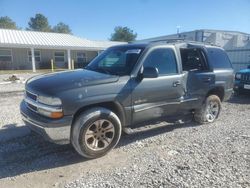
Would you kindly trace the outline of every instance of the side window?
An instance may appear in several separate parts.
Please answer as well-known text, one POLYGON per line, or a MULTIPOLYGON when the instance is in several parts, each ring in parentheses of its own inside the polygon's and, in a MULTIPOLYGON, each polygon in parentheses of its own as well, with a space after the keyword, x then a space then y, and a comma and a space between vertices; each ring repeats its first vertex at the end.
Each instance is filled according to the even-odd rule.
POLYGON ((208 48, 208 53, 209 59, 214 69, 232 69, 232 66, 230 61, 226 53, 226 52, 221 49, 213 48, 208 48))
POLYGON ((150 54, 149 54, 144 62, 144 67, 155 67, 158 69, 159 73, 160 76, 165 75, 171 74, 175 74, 178 72, 177 69, 177 65, 175 55, 173 50, 171 49, 164 48, 161 48, 153 50, 150 54))
POLYGON ((180 52, 181 52, 182 64, 183 71, 198 70, 199 70, 203 71, 207 69, 207 68, 203 54, 201 50, 199 49, 181 49, 180 52))

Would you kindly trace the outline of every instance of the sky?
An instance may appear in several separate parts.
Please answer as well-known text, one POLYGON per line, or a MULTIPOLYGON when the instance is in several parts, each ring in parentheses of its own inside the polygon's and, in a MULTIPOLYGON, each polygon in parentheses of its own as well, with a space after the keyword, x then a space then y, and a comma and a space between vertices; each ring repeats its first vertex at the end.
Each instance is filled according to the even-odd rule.
POLYGON ((18 26, 24 29, 28 27, 29 19, 37 13, 42 13, 47 17, 51 26, 55 25, 59 22, 63 22, 69 25, 74 35, 85 38, 95 40, 105 40, 109 39, 116 26, 127 26, 139 35, 136 39, 143 39, 176 33, 179 26, 181 32, 199 29, 213 29, 238 31, 250 33, 250 0, 0 0, 0 16, 8 16, 15 21, 18 26))

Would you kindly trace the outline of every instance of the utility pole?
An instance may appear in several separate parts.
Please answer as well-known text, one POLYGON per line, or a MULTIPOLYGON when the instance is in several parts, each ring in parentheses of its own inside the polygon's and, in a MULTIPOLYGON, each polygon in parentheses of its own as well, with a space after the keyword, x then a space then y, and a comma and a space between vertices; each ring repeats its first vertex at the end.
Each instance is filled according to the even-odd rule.
POLYGON ((180 37, 180 30, 181 26, 176 26, 177 31, 177 35, 179 39, 180 37))

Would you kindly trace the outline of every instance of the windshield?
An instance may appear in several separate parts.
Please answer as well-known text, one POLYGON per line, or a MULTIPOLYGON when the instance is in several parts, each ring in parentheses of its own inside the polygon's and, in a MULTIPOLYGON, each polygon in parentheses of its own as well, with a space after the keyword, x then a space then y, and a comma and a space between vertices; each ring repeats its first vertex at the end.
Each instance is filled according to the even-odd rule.
POLYGON ((94 59, 85 69, 103 73, 108 74, 123 76, 124 75, 129 75, 131 72, 139 57, 143 50, 143 48, 120 47, 114 47, 105 51, 94 59))

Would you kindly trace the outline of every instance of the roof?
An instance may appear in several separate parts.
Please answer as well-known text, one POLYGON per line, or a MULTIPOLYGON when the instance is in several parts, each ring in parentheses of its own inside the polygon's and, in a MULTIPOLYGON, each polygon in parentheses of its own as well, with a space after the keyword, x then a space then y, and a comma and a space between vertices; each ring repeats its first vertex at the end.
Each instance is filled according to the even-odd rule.
POLYGON ((80 38, 70 34, 54 33, 44 32, 32 31, 16 30, 4 29, 0 29, 0 47, 4 47, 23 48, 28 48, 51 49, 71 49, 98 50, 102 50, 115 45, 124 44, 124 42, 102 41, 97 41, 80 38))
POLYGON ((239 34, 246 35, 250 35, 249 33, 242 32, 240 31, 226 30, 211 29, 199 29, 194 31, 198 31, 211 32, 217 32, 230 33, 239 34))

